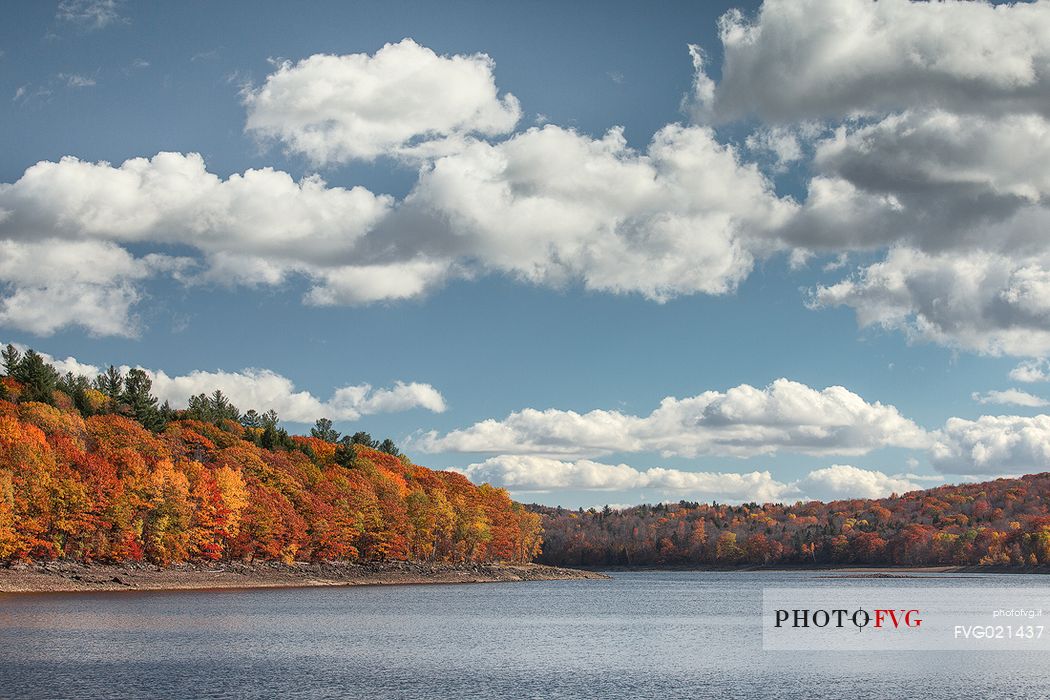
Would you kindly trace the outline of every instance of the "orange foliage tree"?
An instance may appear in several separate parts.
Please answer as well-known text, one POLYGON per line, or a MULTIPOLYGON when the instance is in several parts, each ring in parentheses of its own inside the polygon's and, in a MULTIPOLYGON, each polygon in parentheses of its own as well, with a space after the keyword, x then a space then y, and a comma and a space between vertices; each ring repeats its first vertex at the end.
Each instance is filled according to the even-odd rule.
POLYGON ((159 410, 150 401, 122 404, 119 376, 114 369, 93 386, 85 382, 59 384, 48 403, 19 400, 32 394, 11 376, 2 378, 0 409, 0 560, 65 558, 111 562, 146 560, 164 565, 192 560, 251 559, 278 560, 332 560, 529 561, 537 554, 541 539, 540 518, 509 499, 505 491, 472 484, 461 475, 427 470, 372 442, 292 436, 276 428, 276 416, 255 414, 242 424, 232 418, 238 413, 220 394, 196 399, 190 411, 159 410))

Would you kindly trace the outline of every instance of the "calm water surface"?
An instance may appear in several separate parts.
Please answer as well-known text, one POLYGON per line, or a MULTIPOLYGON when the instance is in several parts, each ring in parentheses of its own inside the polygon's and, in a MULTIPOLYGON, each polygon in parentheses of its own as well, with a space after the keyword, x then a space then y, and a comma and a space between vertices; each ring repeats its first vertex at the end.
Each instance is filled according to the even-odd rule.
POLYGON ((648 572, 615 574, 611 581, 568 581, 491 584, 161 593, 76 594, 0 597, 0 698, 189 698, 193 697, 300 698, 661 698, 665 697, 834 698, 1050 698, 1049 658, 1046 652, 774 652, 761 650, 761 589, 768 586, 1047 586, 1050 580, 1038 576, 1004 575, 874 580, 825 579, 817 573, 773 573, 648 572))

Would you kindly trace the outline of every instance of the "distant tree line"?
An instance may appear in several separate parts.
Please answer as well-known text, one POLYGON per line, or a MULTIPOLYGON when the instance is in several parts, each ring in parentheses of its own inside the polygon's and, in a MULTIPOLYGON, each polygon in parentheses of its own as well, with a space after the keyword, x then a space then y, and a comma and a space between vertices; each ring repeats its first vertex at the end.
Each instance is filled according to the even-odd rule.
POLYGON ((726 567, 782 565, 957 565, 1031 567, 1050 567, 1050 472, 1018 478, 940 487, 877 499, 729 505, 685 501, 620 509, 571 510, 531 505, 529 509, 543 516, 544 543, 539 562, 560 565, 612 566, 705 566, 726 567))

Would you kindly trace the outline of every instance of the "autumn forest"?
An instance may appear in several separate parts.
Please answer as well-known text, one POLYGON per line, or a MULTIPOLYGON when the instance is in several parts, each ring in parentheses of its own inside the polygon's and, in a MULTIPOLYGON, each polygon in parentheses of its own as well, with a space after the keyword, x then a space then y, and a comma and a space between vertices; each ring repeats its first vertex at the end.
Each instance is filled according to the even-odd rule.
POLYGON ((364 433, 343 437, 321 418, 309 436, 288 435, 274 412, 240 411, 220 392, 194 397, 185 411, 157 405, 147 373, 135 368, 123 373, 112 367, 93 381, 74 375, 61 376, 37 354, 8 346, 3 353, 5 372, 0 389, 0 560, 65 558, 104 562, 148 561, 160 564, 218 559, 311 560, 529 561, 540 547, 540 518, 509 499, 505 490, 473 484, 457 473, 426 470, 400 455, 392 440, 377 442, 364 433))
POLYGON ((390 438, 379 442, 363 431, 341 437, 329 420, 320 417, 308 436, 288 434, 276 413, 263 407, 242 412, 219 391, 192 397, 185 410, 157 404, 147 372, 112 368, 92 380, 71 374, 61 376, 37 352, 3 349, 4 376, 0 380, 0 561, 59 559, 104 562, 148 561, 163 565, 194 560, 368 561, 527 562, 582 566, 746 566, 847 564, 1021 566, 1050 566, 1050 474, 931 489, 875 500, 732 505, 679 502, 620 509, 570 510, 517 504, 504 489, 474 484, 456 472, 430 470, 412 463, 390 438))
POLYGON ((533 506, 529 509, 544 515, 545 541, 540 562, 561 565, 606 566, 707 566, 726 567, 786 565, 933 565, 1033 567, 1050 565, 1050 472, 1020 478, 935 488, 874 500, 810 501, 791 505, 751 503, 737 506, 686 502, 629 508, 579 511, 533 506))

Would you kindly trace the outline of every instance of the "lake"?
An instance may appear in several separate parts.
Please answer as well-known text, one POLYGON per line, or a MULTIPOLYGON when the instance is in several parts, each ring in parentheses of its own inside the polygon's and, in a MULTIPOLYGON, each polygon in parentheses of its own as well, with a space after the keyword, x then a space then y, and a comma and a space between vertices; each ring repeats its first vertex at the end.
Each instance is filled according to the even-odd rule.
POLYGON ((1050 697, 1047 652, 763 652, 760 614, 763 587, 930 586, 1045 587, 1049 580, 1035 575, 987 575, 874 580, 827 579, 821 572, 615 572, 613 580, 417 586, 92 594, 49 594, 0 598, 0 696, 7 698, 247 697, 318 698, 521 698, 628 697, 869 698, 1050 697))

